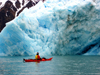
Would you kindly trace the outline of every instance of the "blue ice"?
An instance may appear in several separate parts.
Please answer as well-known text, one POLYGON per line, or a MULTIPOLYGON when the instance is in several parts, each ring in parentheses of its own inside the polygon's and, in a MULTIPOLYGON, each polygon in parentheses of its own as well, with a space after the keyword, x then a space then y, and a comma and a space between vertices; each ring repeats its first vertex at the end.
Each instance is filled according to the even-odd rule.
POLYGON ((83 54, 90 55, 94 53, 94 55, 100 55, 99 45, 100 39, 98 39, 100 36, 100 9, 98 5, 99 1, 97 3, 89 0, 48 0, 44 3, 41 2, 41 1, 35 6, 29 9, 26 8, 20 15, 10 22, 7 23, 5 28, 4 28, 0 34, 0 56, 10 56, 29 55, 33 55, 37 53, 35 52, 39 52, 41 56, 42 55, 68 55, 83 54), (95 43, 95 45, 91 45, 93 44, 94 41, 95 43), (91 48, 89 47, 92 46, 91 48))

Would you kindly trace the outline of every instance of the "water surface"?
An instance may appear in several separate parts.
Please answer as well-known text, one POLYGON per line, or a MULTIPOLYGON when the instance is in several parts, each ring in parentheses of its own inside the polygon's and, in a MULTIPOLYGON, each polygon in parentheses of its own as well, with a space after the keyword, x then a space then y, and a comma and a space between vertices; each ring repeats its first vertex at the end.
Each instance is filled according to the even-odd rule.
POLYGON ((34 58, 34 56, 28 56, 24 57, 22 56, 19 56, 15 57, 0 57, 0 75, 100 75, 100 56, 47 56, 47 58, 52 57, 53 57, 52 61, 48 61, 37 63, 38 62, 33 62, 27 63, 23 62, 23 58, 34 58))

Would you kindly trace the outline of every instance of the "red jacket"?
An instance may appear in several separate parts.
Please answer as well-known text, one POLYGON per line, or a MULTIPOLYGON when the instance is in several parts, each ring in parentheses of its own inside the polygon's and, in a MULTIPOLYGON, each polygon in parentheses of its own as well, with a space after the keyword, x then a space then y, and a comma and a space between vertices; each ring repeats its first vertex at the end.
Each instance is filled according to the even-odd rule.
POLYGON ((39 55, 38 54, 38 59, 41 59, 39 55))

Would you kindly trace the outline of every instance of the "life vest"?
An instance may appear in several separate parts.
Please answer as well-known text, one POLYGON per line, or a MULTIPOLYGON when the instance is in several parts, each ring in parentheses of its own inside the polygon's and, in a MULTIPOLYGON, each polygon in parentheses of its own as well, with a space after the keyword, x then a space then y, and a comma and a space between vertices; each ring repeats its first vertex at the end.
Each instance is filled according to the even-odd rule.
POLYGON ((35 59, 41 59, 39 55, 37 55, 36 54, 35 59))

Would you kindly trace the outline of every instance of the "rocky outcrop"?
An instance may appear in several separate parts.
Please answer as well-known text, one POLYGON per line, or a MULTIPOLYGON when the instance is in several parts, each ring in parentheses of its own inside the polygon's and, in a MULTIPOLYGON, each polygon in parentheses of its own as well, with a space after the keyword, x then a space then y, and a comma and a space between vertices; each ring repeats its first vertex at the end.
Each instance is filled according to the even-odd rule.
POLYGON ((1 6, 2 2, 0 2, 0 4, 1 6))
MULTIPOLYGON (((26 4, 27 5, 23 7, 17 14, 17 17, 27 6, 28 10, 30 7, 37 5, 32 1, 31 0, 26 4)), ((24 4, 24 3, 23 2, 23 4, 24 4)))
POLYGON ((26 6, 28 8, 29 8, 35 5, 35 3, 31 0, 30 0, 26 6))
POLYGON ((11 1, 7 1, 4 6, 4 8, 3 6, 0 10, 0 33, 5 26, 5 22, 6 23, 14 19, 15 18, 15 14, 17 10, 14 6, 11 1))
POLYGON ((23 0, 22 1, 22 5, 24 5, 25 1, 23 0))
POLYGON ((18 9, 22 6, 19 6, 22 4, 18 1, 20 0, 17 0, 15 3, 15 4, 18 9))
MULTIPOLYGON (((0 32, 1 32, 3 28, 4 28, 6 23, 14 19, 16 14, 17 14, 17 17, 25 8, 29 8, 28 9, 33 6, 34 6, 39 2, 37 2, 34 0, 34 2, 31 0, 27 0, 29 1, 25 6, 25 0, 22 0, 22 6, 24 7, 21 8, 21 4, 19 0, 17 0, 15 3, 15 7, 12 2, 8 0, 8 2, 7 0, 5 4, 0 10, 0 32), (19 11, 18 10, 20 7, 21 9, 19 11)), ((3 2, 0 2, 0 6, 2 3, 3 2)), ((46 0, 42 0, 43 2, 46 0)), ((40 1, 41 0, 39 0, 39 1, 40 1)))

